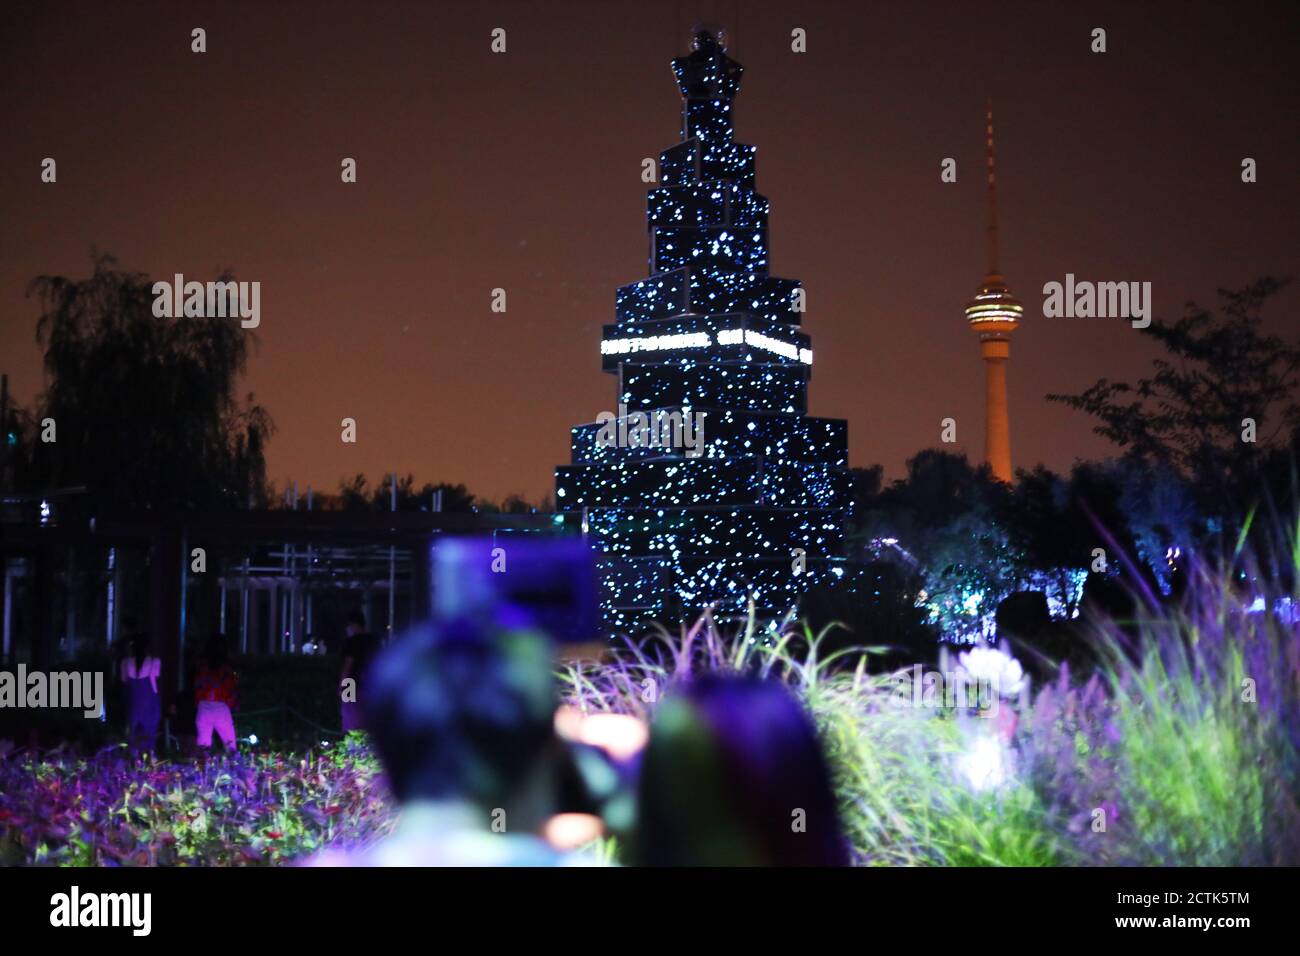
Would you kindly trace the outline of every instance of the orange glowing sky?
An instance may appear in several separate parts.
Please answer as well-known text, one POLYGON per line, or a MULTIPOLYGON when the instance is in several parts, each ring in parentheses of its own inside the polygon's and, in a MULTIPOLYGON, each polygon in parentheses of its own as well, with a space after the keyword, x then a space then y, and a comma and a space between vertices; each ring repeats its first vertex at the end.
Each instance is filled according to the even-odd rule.
MULTIPOLYGON (((1110 321, 1042 317, 1042 284, 1065 277, 1152 281, 1157 315, 1180 315, 1184 301, 1300 265, 1300 141, 1294 5, 958 3, 641 3, 311 4, 6 4, 0 16, 0 111, 7 142, 0 154, 0 363, 18 400, 29 403, 43 384, 27 282, 40 273, 86 276, 93 246, 154 277, 212 278, 223 266, 262 284, 262 323, 247 382, 278 425, 268 451, 271 478, 332 491, 346 475, 412 471, 419 480, 463 482, 482 496, 551 494, 551 468, 568 460, 568 428, 614 406, 614 379, 599 372, 599 326, 612 320, 615 287, 647 274, 642 161, 677 141, 680 102, 668 67, 698 17, 727 20, 746 79, 737 106, 737 139, 758 145, 758 189, 771 200, 772 272, 804 281, 816 360, 810 413, 849 419, 851 464, 883 463, 893 477, 912 453, 938 442, 941 418, 956 417, 961 448, 982 454, 982 366, 961 311, 984 274, 983 105, 992 95, 997 125, 1002 266, 1027 315, 1013 340, 1009 382, 1014 462, 1058 467, 1109 452, 1081 415, 1043 401, 1044 394, 1139 375, 1154 354, 1130 327, 1110 321), (191 27, 207 29, 209 53, 189 52, 191 27), (340 183, 341 158, 358 159, 359 183, 340 183), (39 162, 57 158, 58 184, 39 183, 39 162), (489 31, 507 28, 508 53, 490 54, 489 31), (1108 53, 1089 52, 1092 27, 1108 29, 1108 53), (340 442, 339 420, 358 420, 358 444, 340 442), (1240 182, 1240 161, 1258 159, 1259 183, 1240 182), (808 53, 790 52, 790 29, 807 29, 808 53), (958 183, 940 183, 942 158, 958 160, 958 183), (508 313, 489 311, 494 287, 508 290, 508 313)), ((1279 299, 1274 327, 1294 335, 1298 290, 1279 299)))

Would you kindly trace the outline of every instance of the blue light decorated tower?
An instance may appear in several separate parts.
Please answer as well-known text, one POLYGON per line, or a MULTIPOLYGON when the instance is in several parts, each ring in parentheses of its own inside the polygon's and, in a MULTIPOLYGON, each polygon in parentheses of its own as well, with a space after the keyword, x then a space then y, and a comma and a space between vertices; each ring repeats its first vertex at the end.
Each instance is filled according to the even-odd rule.
POLYGON ((812 582, 845 574, 840 548, 848 497, 846 422, 804 415, 813 355, 809 337, 800 330, 803 294, 798 281, 768 274, 768 201, 754 190, 754 148, 733 141, 732 106, 744 69, 727 56, 720 32, 700 30, 690 55, 672 60, 683 101, 682 142, 660 154, 661 186, 649 190, 650 277, 617 289, 615 322, 602 328, 602 368, 618 378, 617 407, 592 423, 572 428, 571 465, 557 468, 557 506, 562 510, 586 510, 586 527, 602 553, 602 607, 609 632, 638 633, 655 619, 672 628, 712 604, 721 619, 743 616, 752 597, 763 617, 774 619, 793 609, 812 582), (677 426, 697 422, 698 434, 677 426))

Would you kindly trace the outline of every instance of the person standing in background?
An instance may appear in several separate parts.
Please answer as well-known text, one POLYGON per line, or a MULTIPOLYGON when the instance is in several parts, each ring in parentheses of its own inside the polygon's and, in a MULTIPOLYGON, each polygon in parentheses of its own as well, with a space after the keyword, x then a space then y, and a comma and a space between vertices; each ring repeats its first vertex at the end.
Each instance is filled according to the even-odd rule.
POLYGON ((210 747, 213 733, 217 733, 228 753, 238 749, 232 711, 238 707, 237 676, 227 659, 224 633, 210 639, 195 677, 196 731, 197 745, 203 748, 210 747))
POLYGON ((150 653, 147 635, 135 632, 127 640, 127 652, 120 664, 119 674, 126 690, 127 731, 131 749, 154 750, 161 715, 161 708, 158 681, 161 671, 161 660, 150 653))
POLYGON ((361 702, 361 688, 365 673, 379 648, 377 639, 367 631, 365 619, 359 611, 353 611, 347 616, 342 652, 343 659, 339 688, 341 703, 341 725, 344 733, 362 729, 361 702))

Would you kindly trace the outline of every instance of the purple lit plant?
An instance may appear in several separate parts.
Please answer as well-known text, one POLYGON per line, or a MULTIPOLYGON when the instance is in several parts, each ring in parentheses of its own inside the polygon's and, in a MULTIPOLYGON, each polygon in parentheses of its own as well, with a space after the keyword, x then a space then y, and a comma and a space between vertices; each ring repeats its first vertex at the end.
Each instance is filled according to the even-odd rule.
POLYGON ((37 752, 7 748, 0 755, 0 864, 108 865, 253 865, 281 863, 329 844, 369 842, 386 832, 392 821, 391 806, 375 763, 363 746, 341 745, 301 756, 249 752, 174 762, 146 756, 132 757, 124 747, 113 747, 86 759, 64 750, 37 752))

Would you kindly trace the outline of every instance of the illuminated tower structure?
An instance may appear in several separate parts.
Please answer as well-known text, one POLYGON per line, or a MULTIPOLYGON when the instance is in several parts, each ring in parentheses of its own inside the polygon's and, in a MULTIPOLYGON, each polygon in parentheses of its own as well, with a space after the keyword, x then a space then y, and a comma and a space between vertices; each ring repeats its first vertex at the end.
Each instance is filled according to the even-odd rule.
POLYGON ((990 102, 987 108, 988 272, 977 293, 964 310, 970 326, 979 337, 986 375, 985 436, 985 458, 994 476, 1005 483, 1012 480, 1009 418, 1006 381, 1010 336, 1018 326, 1023 313, 1023 306, 1010 292, 998 264, 998 234, 992 110, 990 102))
POLYGON ((699 29, 692 53, 671 62, 683 99, 682 142, 660 153, 661 183, 648 192, 649 277, 617 289, 614 322, 602 328, 602 369, 617 378, 616 407, 597 421, 571 429, 571 464, 556 469, 557 507, 585 512, 585 527, 601 553, 602 608, 609 633, 638 633, 655 619, 673 629, 711 604, 722 619, 743 616, 751 598, 765 621, 793 610, 812 581, 844 578, 846 564, 838 555, 848 501, 847 422, 804 415, 813 355, 810 338, 800 328, 804 297, 799 281, 769 275, 768 201, 755 191, 754 147, 733 141, 732 106, 744 70, 725 53, 725 34, 699 29), (698 450, 655 439, 661 431, 656 414, 703 422, 698 450))

